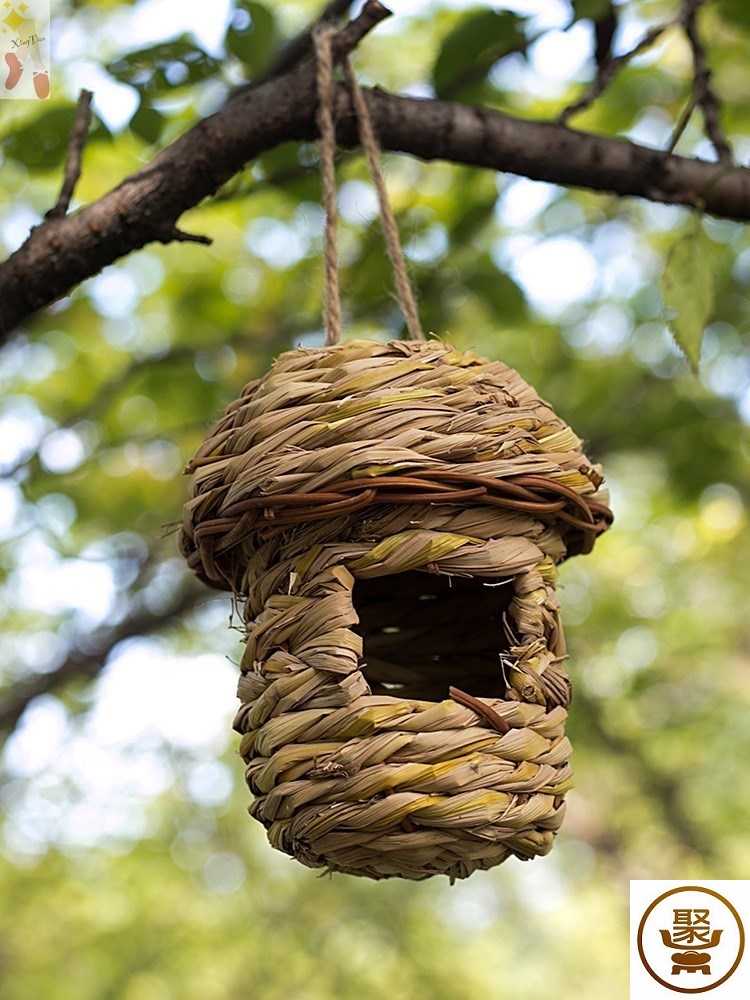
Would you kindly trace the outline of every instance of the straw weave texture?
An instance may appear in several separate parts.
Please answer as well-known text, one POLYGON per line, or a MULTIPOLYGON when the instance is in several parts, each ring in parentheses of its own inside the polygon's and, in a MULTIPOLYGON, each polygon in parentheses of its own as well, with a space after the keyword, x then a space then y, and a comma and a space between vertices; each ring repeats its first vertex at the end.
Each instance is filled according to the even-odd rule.
POLYGON ((555 584, 559 561, 589 549, 611 521, 599 469, 587 460, 576 435, 514 370, 433 340, 381 343, 356 341, 284 354, 226 410, 187 469, 192 475, 179 542, 188 563, 207 584, 232 591, 244 602, 247 637, 238 692, 241 704, 235 723, 254 801, 249 811, 266 826, 271 844, 312 867, 370 876, 422 879, 441 872, 455 880, 514 856, 524 859, 547 853, 564 814, 564 794, 571 786, 570 745, 563 732, 570 692, 555 584))

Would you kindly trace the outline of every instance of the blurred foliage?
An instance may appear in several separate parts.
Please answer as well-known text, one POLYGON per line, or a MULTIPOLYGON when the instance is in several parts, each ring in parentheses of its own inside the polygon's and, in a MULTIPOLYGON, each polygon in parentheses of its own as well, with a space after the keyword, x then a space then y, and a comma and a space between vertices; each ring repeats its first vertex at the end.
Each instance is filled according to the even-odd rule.
MULTIPOLYGON (((243 811, 247 801, 230 729, 239 635, 228 630, 229 600, 191 587, 166 525, 179 519, 185 488, 179 472, 220 410, 283 349, 321 343, 321 215, 315 149, 287 144, 261 157, 180 224, 213 237, 213 246, 152 246, 116 264, 28 323, 0 354, 0 657, 1 712, 36 691, 4 749, 0 991, 6 999, 136 1000, 274 998, 540 997, 627 997, 627 895, 629 878, 747 878, 750 859, 748 787, 750 673, 748 477, 750 401, 750 239, 742 225, 705 218, 700 238, 714 264, 715 293, 698 376, 693 376, 670 336, 657 285, 666 259, 692 222, 685 210, 573 191, 458 166, 384 155, 388 184, 427 329, 517 367, 580 433, 611 484, 617 525, 591 555, 563 566, 561 592, 575 694, 570 722, 577 786, 551 857, 475 875, 466 884, 369 884, 342 877, 322 879, 272 851, 243 811)), ((54 202, 78 86, 95 89, 98 120, 85 151, 77 205, 100 196, 221 100, 242 79, 263 74, 282 39, 304 28, 318 8, 313 2, 245 3, 202 15, 219 42, 189 31, 174 6, 168 23, 157 22, 155 5, 60 1, 53 33, 60 40, 49 102, 3 102, 0 242, 9 253, 54 202), (103 67, 92 72, 90 38, 103 67)), ((531 118, 549 118, 577 99, 594 73, 592 21, 605 5, 558 2, 532 17, 526 6, 432 3, 385 24, 362 45, 355 62, 364 82, 475 101, 531 118)), ((670 29, 571 124, 663 147, 691 94, 691 57, 679 30, 670 29)), ((359 155, 347 152, 338 161, 344 299, 349 336, 401 336, 371 185, 359 155)), ((747 156, 750 113, 747 4, 727 1, 701 11, 700 22, 729 134, 740 158, 747 156)), ((676 16, 672 0, 630 0, 617 5, 616 53, 630 48, 651 26, 676 16)), ((683 155, 713 156, 695 111, 677 148, 683 155)))
POLYGON ((477 100, 482 91, 481 84, 486 82, 487 71, 501 59, 512 52, 524 52, 528 44, 524 28, 524 19, 509 10, 488 10, 484 8, 461 16, 456 26, 442 41, 433 69, 432 80, 436 96, 445 99, 453 99, 459 96, 465 99, 477 100), (480 85, 480 89, 470 86, 472 81, 480 85))
POLYGON ((275 47, 278 42, 275 17, 272 10, 260 3, 238 0, 225 35, 226 51, 240 60, 251 77, 261 74, 267 69, 275 47))

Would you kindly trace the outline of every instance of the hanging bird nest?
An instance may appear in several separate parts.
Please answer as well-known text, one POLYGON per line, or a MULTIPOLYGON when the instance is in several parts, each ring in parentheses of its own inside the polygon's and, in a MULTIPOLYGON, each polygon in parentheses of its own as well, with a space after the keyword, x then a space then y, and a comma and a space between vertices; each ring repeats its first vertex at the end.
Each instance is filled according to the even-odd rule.
POLYGON ((352 342, 282 354, 265 378, 249 384, 220 419, 187 469, 192 475, 180 538, 181 550, 200 579, 243 600, 247 635, 235 724, 254 802, 249 811, 266 826, 270 843, 311 867, 370 876, 421 879, 441 872, 456 880, 513 856, 524 859, 547 853, 563 817, 565 792, 571 787, 570 746, 564 732, 570 693, 555 585, 558 562, 589 549, 611 521, 599 469, 588 462, 573 432, 513 369, 436 341, 352 342))
POLYGON ((425 342, 386 191, 368 107, 346 58, 342 65, 379 202, 383 232, 410 341, 342 343, 336 239, 334 74, 336 30, 324 27, 315 35, 325 226, 325 348, 284 353, 264 378, 250 384, 227 410, 187 469, 193 474, 179 543, 189 564, 208 585, 229 590, 244 602, 247 631, 236 721, 248 785, 256 797, 250 812, 266 826, 271 843, 311 867, 370 876, 421 879, 443 872, 453 880, 500 863, 511 854, 524 859, 548 852, 563 816, 565 793, 571 785, 570 745, 563 732, 570 695, 555 586, 557 562, 590 548, 611 521, 598 470, 583 456, 578 438, 513 370, 436 340, 425 342))

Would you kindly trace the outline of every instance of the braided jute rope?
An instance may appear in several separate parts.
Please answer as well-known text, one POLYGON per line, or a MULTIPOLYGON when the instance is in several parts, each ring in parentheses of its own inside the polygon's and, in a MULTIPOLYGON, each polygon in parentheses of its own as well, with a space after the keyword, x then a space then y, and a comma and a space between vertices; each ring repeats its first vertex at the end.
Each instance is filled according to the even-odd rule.
POLYGON ((228 407, 187 469, 192 476, 180 536, 181 550, 201 580, 234 593, 243 603, 247 634, 238 692, 241 703, 235 723, 254 801, 250 813, 265 825, 271 843, 311 867, 369 876, 420 879, 442 872, 454 880, 513 856, 524 859, 547 853, 563 817, 565 792, 571 787, 570 744, 563 733, 571 689, 563 664, 566 652, 555 591, 556 563, 588 549, 612 521, 599 469, 586 460, 578 437, 511 368, 433 341, 353 342, 282 354, 265 377, 246 386, 239 400, 228 407))
POLYGON ((331 43, 335 29, 324 29, 313 34, 316 56, 316 78, 318 105, 316 119, 321 138, 320 149, 320 166, 323 194, 323 205, 325 214, 324 257, 325 290, 324 295, 324 323, 327 345, 340 342, 342 321, 339 280, 339 266, 337 244, 337 229, 338 217, 336 197, 335 162, 336 134, 333 114, 334 92, 334 69, 331 43))
MULTIPOLYGON (((317 122, 321 136, 320 160, 325 218, 325 247, 324 251, 325 273, 324 318, 327 346, 340 342, 342 316, 341 311, 337 245, 337 213, 334 157, 336 142, 333 112, 334 94, 332 40, 337 32, 337 28, 323 26, 313 34, 317 67, 316 81, 318 98, 317 122)), ((358 128, 377 196, 383 234, 394 277, 398 299, 411 339, 419 341, 425 340, 418 315, 413 291, 409 280, 396 222, 390 204, 380 161, 380 149, 374 131, 368 107, 347 57, 342 60, 345 78, 357 116, 358 128)))

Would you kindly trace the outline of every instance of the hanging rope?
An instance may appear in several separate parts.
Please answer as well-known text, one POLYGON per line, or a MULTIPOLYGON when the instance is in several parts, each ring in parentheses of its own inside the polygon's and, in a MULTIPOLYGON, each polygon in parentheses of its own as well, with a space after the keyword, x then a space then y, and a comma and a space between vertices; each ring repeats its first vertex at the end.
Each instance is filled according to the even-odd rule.
POLYGON ((324 29, 314 35, 317 64, 317 81, 318 108, 316 118, 321 138, 320 164, 323 186, 323 203, 325 214, 325 235, 324 252, 325 274, 324 319, 327 346, 338 343, 341 337, 341 312, 337 244, 337 214, 335 168, 334 162, 336 141, 333 115, 334 87, 331 42, 335 29, 324 29))
POLYGON ((380 150, 374 132, 368 107, 348 59, 343 62, 345 77, 357 115, 361 140, 366 153, 370 170, 375 186, 378 198, 382 226, 388 253, 391 261, 399 302, 412 340, 425 341, 418 315, 412 288, 408 278, 405 262, 396 223, 388 197, 380 161, 380 150))
MULTIPOLYGON (((323 201, 325 213, 325 293, 324 318, 327 345, 339 343, 341 335, 341 311, 337 249, 336 245, 337 215, 334 159, 335 155, 335 126, 333 116, 334 95, 332 39, 336 32, 336 28, 327 28, 315 33, 318 103, 317 122, 321 137, 320 161, 323 184, 323 201)), ((391 262, 398 301, 405 319, 410 338, 415 341, 425 341, 418 315, 414 295, 408 276, 396 222, 390 204, 380 162, 380 150, 374 131, 368 107, 348 59, 343 60, 345 78, 357 116, 359 134, 377 194, 382 228, 389 258, 391 262)))

